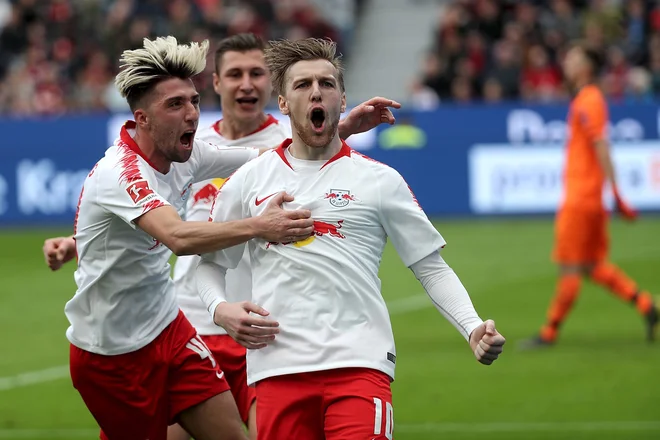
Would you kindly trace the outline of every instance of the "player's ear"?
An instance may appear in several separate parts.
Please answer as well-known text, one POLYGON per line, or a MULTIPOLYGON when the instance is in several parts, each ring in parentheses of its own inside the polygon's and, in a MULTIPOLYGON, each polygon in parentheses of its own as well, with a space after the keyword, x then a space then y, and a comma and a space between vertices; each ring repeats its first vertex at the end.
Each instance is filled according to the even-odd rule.
POLYGON ((148 118, 147 114, 143 109, 139 108, 134 113, 134 119, 138 127, 142 127, 144 128, 148 123, 148 118))
POLYGON ((281 95, 279 95, 278 98, 278 105, 281 113, 284 115, 288 116, 290 113, 287 100, 281 95))
POLYGON ((346 96, 345 92, 342 93, 341 102, 341 113, 344 113, 346 110, 346 96))
POLYGON ((220 94, 220 88, 219 90, 220 83, 220 79, 219 75, 215 72, 213 74, 213 82, 212 80, 214 91, 218 94, 220 94))

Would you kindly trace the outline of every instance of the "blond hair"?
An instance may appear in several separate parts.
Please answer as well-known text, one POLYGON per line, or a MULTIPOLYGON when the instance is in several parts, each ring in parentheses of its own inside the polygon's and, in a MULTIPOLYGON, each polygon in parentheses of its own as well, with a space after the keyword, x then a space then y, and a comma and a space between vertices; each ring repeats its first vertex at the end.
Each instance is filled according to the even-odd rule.
POLYGON ((159 37, 154 40, 144 39, 142 48, 124 51, 120 59, 120 71, 115 79, 115 84, 122 97, 126 98, 129 105, 133 111, 143 97, 158 83, 163 80, 174 77, 188 79, 200 73, 205 69, 209 43, 206 39, 201 43, 193 42, 187 45, 179 44, 174 36, 159 37))
POLYGON ((290 67, 299 61, 326 60, 330 62, 337 70, 337 77, 341 92, 345 91, 344 85, 343 68, 341 61, 341 55, 336 54, 337 47, 335 42, 329 40, 314 38, 307 38, 295 41, 289 40, 281 40, 269 42, 269 46, 265 49, 265 61, 271 73, 271 78, 274 90, 278 95, 283 95, 286 85, 286 75, 290 67))

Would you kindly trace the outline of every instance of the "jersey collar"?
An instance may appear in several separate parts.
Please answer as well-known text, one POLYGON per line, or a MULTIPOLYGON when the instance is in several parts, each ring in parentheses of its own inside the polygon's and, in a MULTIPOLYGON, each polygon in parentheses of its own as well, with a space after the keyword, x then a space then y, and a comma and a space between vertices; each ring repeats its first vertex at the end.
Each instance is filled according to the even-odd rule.
MULTIPOLYGON (((343 157, 350 157, 352 149, 346 143, 342 138, 342 145, 339 151, 322 166, 321 169, 343 157)), ((292 139, 290 138, 284 141, 280 146, 276 148, 276 152, 279 156, 289 168, 293 169, 293 168, 287 159, 285 154, 285 150, 292 144, 292 139)))
MULTIPOLYGON (((267 114, 267 118, 256 130, 248 134, 245 136, 249 136, 255 134, 264 130, 271 125, 280 123, 277 119, 270 114, 267 114)), ((220 125, 222 121, 222 118, 214 123, 212 127, 218 135, 223 136, 220 129, 220 125)))
POLYGON ((135 121, 128 120, 122 127, 120 133, 120 138, 123 143, 131 150, 144 159, 146 163, 152 167, 155 171, 161 172, 151 161, 144 153, 139 147, 133 138, 127 130, 135 130, 137 125, 135 121))

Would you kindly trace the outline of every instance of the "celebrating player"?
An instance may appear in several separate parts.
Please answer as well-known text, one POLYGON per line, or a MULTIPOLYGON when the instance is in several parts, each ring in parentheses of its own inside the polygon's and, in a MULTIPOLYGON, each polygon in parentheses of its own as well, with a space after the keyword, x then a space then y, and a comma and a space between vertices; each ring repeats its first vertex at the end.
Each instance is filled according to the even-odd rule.
MULTIPOLYGON (((280 144, 287 136, 288 127, 283 127, 272 115, 266 115, 263 111, 271 95, 270 76, 263 58, 263 41, 253 34, 240 34, 222 40, 216 50, 214 84, 216 91, 222 98, 223 119, 199 131, 194 137, 218 145, 230 145, 270 148, 280 144)), ((178 257, 174 270, 174 282, 178 303, 213 355, 224 373, 238 406, 242 420, 249 424, 251 437, 256 438, 254 411, 254 390, 247 386, 245 367, 245 349, 228 336, 222 327, 216 326, 209 317, 196 289, 194 274, 198 259, 196 255, 178 257)), ((398 108, 401 104, 384 98, 375 97, 354 108, 339 125, 340 136, 347 137, 370 129, 381 123, 394 123, 395 119, 388 107, 398 108)), ((212 201, 222 179, 213 179, 193 184, 187 204, 186 219, 192 221, 208 221, 212 201)), ((65 263, 75 257, 75 242, 72 236, 47 239, 44 244, 44 255, 47 263, 52 270, 57 270, 65 263)), ((250 299, 251 277, 247 254, 237 269, 228 272, 228 290, 232 299, 238 302, 250 299)), ((169 440, 188 439, 190 435, 178 425, 171 425, 168 435, 169 440)), ((238 312, 233 306, 226 315, 229 320, 238 312)))
POLYGON ((253 276, 252 303, 237 317, 228 321, 223 313, 228 308, 226 270, 239 266, 244 254, 245 244, 203 255, 196 273, 199 293, 216 323, 224 325, 229 334, 247 348, 248 383, 256 385, 258 439, 316 439, 363 438, 392 439, 393 424, 390 382, 394 378, 395 348, 387 309, 380 292, 378 266, 388 235, 405 263, 412 269, 438 308, 466 338, 479 362, 490 364, 500 355, 504 341, 492 321, 481 321, 461 283, 438 252, 446 243, 427 218, 401 176, 394 170, 352 151, 338 134, 339 117, 346 107, 342 69, 334 43, 324 40, 276 41, 265 52, 281 112, 290 118, 293 135, 279 146, 238 170, 219 190, 212 213, 213 222, 238 220, 261 214, 270 199, 285 189, 296 198, 286 208, 307 207, 314 215, 314 234, 306 240, 252 240, 248 243, 253 276), (261 316, 249 318, 248 311, 261 316))
POLYGON ((201 253, 232 246, 256 237, 271 240, 300 240, 311 236, 312 226, 309 210, 285 211, 278 205, 293 198, 283 193, 273 196, 262 216, 229 223, 191 222, 181 220, 178 213, 184 210, 193 182, 217 176, 226 176, 260 153, 256 149, 216 147, 194 138, 199 118, 199 96, 190 78, 204 70, 208 42, 179 45, 174 37, 144 40, 144 47, 123 52, 121 70, 114 81, 133 112, 134 118, 122 127, 119 138, 88 175, 81 193, 74 228, 78 265, 75 276, 78 289, 64 309, 71 324, 66 334, 71 343, 70 365, 73 384, 102 429, 101 438, 113 440, 166 439, 167 425, 177 421, 196 439, 244 439, 245 435, 237 408, 226 381, 213 356, 177 305, 168 263, 172 251, 178 255, 201 253))
MULTIPOLYGON (((227 145, 272 148, 282 143, 288 136, 289 127, 282 126, 273 116, 263 113, 272 93, 270 75, 264 60, 264 42, 253 34, 238 34, 220 41, 215 53, 215 70, 213 82, 216 93, 222 98, 223 119, 201 130, 196 137, 216 145, 227 145)), ((254 388, 247 386, 246 349, 229 337, 224 329, 213 322, 198 294, 195 279, 195 271, 200 257, 193 255, 178 258, 174 270, 174 280, 178 303, 224 371, 242 418, 249 427, 251 437, 256 439, 255 398, 254 388)), ((250 309, 252 282, 248 253, 246 251, 237 268, 227 272, 228 303, 223 304, 220 323, 225 326, 228 321, 242 318, 250 309)), ((394 117, 388 107, 401 107, 397 102, 381 98, 373 98, 355 108, 339 125, 339 133, 342 138, 370 129, 383 122, 394 123, 394 117)), ((212 204, 222 179, 214 179, 194 184, 185 219, 195 221, 208 221, 212 204)), ((176 425, 170 427, 169 440, 185 440, 190 437, 176 425)))
POLYGON ((634 305, 645 319, 648 339, 652 341, 658 321, 658 312, 649 293, 641 289, 617 266, 607 261, 608 253, 608 215, 602 200, 604 185, 608 182, 614 197, 616 209, 626 220, 634 220, 638 214, 625 203, 618 190, 606 132, 608 110, 604 95, 594 83, 600 64, 599 55, 587 48, 577 45, 568 50, 563 66, 566 77, 578 92, 571 104, 568 121, 570 130, 566 159, 564 201, 558 212, 555 227, 555 247, 552 255, 561 270, 555 296, 550 305, 546 324, 542 327, 539 335, 522 343, 521 348, 546 347, 555 343, 561 325, 570 311, 581 287, 582 278, 586 277, 610 290, 620 298, 634 305))

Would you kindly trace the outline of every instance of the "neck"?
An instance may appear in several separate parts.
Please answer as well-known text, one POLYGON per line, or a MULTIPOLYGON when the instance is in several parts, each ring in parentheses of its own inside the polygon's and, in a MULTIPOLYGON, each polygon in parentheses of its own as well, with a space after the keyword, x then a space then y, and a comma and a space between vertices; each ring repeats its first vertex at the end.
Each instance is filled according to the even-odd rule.
POLYGON ((306 160, 328 160, 335 156, 340 150, 343 145, 337 131, 328 144, 322 147, 311 147, 305 144, 300 137, 297 132, 294 131, 292 138, 292 143, 289 148, 290 154, 297 159, 306 160))
POLYGON ((578 79, 575 83, 575 86, 578 91, 580 90, 584 87, 592 83, 591 79, 588 77, 578 79))
POLYGON ((245 122, 236 120, 229 115, 223 116, 223 118, 220 122, 219 127, 223 137, 230 140, 240 139, 249 135, 257 131, 260 126, 266 121, 268 117, 265 113, 261 113, 261 115, 256 119, 245 122))
POLYGON ((168 173, 172 162, 162 155, 157 148, 153 140, 149 135, 138 128, 135 135, 134 140, 143 155, 160 173, 164 174, 168 173))

